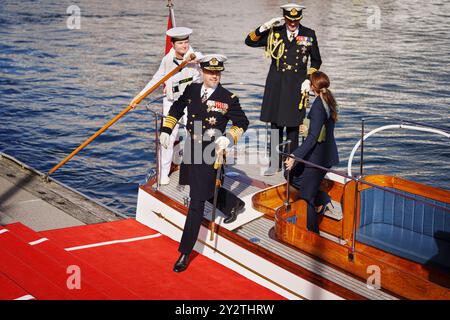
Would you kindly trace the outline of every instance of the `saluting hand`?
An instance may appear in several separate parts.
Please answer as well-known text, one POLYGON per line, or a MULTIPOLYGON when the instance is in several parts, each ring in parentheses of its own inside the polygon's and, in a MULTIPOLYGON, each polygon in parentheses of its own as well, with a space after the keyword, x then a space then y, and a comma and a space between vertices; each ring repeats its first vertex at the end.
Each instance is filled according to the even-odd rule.
POLYGON ((278 18, 274 18, 264 23, 260 28, 260 32, 263 32, 268 30, 272 27, 275 27, 283 25, 285 22, 284 17, 276 17, 278 18))

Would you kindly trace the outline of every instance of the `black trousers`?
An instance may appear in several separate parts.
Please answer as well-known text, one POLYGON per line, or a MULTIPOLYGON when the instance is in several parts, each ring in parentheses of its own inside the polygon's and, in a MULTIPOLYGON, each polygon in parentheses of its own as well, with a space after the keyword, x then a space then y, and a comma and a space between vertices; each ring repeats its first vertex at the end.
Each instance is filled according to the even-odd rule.
MULTIPOLYGON (((282 158, 276 150, 276 146, 283 142, 284 132, 284 128, 286 129, 287 140, 291 140, 290 148, 290 152, 293 152, 298 147, 299 143, 299 126, 293 127, 279 127, 275 123, 271 123, 271 136, 269 149, 270 165, 271 167, 276 165, 278 161, 278 168, 282 168, 282 158), (278 139, 275 138, 274 133, 278 133, 278 139)), ((284 152, 288 153, 287 144, 284 149, 284 152)))
MULTIPOLYGON (((190 254, 197 240, 203 217, 205 205, 205 200, 199 200, 191 199, 182 237, 179 247, 179 252, 183 254, 190 254)), ((228 216, 230 215, 232 209, 240 206, 242 207, 246 204, 230 191, 229 191, 224 188, 220 188, 218 193, 217 208, 223 213, 228 216)), ((213 198, 208 200, 213 205, 213 198)))
POLYGON ((205 200, 199 200, 191 199, 188 214, 185 222, 183 234, 180 243, 178 251, 183 254, 190 254, 192 251, 198 236, 203 216, 205 205, 205 200))
POLYGON ((297 164, 290 172, 290 184, 298 190, 301 198, 307 202, 307 230, 319 233, 318 218, 315 208, 316 206, 325 205, 330 201, 330 199, 327 193, 319 190, 321 182, 325 176, 326 172, 317 168, 307 167, 301 164, 297 164))

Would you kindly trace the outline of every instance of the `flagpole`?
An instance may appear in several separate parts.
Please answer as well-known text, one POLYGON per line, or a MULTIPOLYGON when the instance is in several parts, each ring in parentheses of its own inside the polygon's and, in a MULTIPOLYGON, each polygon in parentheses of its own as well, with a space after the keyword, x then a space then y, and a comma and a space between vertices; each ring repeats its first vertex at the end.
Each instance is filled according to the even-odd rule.
POLYGON ((175 17, 174 14, 174 9, 173 11, 174 3, 173 5, 172 0, 168 0, 168 4, 167 6, 169 9, 170 18, 172 23, 172 27, 176 27, 175 17))

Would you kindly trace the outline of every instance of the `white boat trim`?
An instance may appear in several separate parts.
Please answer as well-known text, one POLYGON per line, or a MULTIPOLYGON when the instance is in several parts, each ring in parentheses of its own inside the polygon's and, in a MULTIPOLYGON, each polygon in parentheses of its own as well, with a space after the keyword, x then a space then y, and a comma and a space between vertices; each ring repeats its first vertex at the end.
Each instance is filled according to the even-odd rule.
MULTIPOLYGON (((235 271, 253 281, 275 292, 288 299, 296 300, 307 299, 316 299, 341 300, 341 297, 310 282, 294 274, 259 256, 231 241, 219 235, 215 235, 214 241, 210 241, 210 230, 202 225, 199 234, 199 241, 195 245, 194 250, 215 261, 235 271), (232 258, 242 263, 237 263, 227 258, 226 255, 232 258)), ((138 195, 138 199, 136 220, 169 237, 178 242, 181 238, 182 232, 182 226, 184 226, 186 216, 148 193, 140 187, 138 195), (177 226, 175 226, 158 217, 155 213, 162 213, 167 219, 177 226)))

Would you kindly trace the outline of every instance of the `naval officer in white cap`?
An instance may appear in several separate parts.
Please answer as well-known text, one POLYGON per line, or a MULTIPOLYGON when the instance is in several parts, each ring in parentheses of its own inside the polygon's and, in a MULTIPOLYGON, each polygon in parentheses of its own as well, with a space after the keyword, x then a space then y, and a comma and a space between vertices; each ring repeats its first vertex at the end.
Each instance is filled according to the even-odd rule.
POLYGON ((299 143, 299 127, 305 116, 305 106, 302 99, 303 93, 309 91, 309 75, 320 68, 322 63, 315 31, 300 24, 305 6, 290 3, 280 7, 283 11, 283 17, 275 18, 258 27, 247 36, 245 43, 251 47, 265 47, 272 61, 266 82, 261 111, 260 121, 271 123, 271 145, 269 149, 271 153, 271 165, 264 175, 272 175, 281 170, 281 158, 275 150, 276 145, 283 141, 284 128, 286 128, 287 139, 291 140, 291 150, 295 150, 299 143))
MULTIPOLYGON (((190 54, 194 52, 189 43, 189 37, 192 33, 191 28, 181 27, 174 27, 165 33, 171 38, 172 46, 171 50, 163 58, 159 68, 152 78, 138 96, 142 95, 146 91, 153 86, 163 78, 186 59, 189 59, 190 54)), ((186 86, 193 82, 201 82, 201 70, 196 59, 188 64, 165 82, 163 105, 163 113, 166 117, 171 105, 182 95, 186 86)), ((167 148, 161 148, 160 177, 160 183, 163 185, 169 184, 170 180, 169 176, 174 150, 174 145, 178 132, 178 124, 173 129, 170 138, 170 142, 167 148)), ((195 54, 197 58, 201 56, 201 53, 197 52, 195 54)), ((186 122, 184 117, 181 122, 186 122)))

